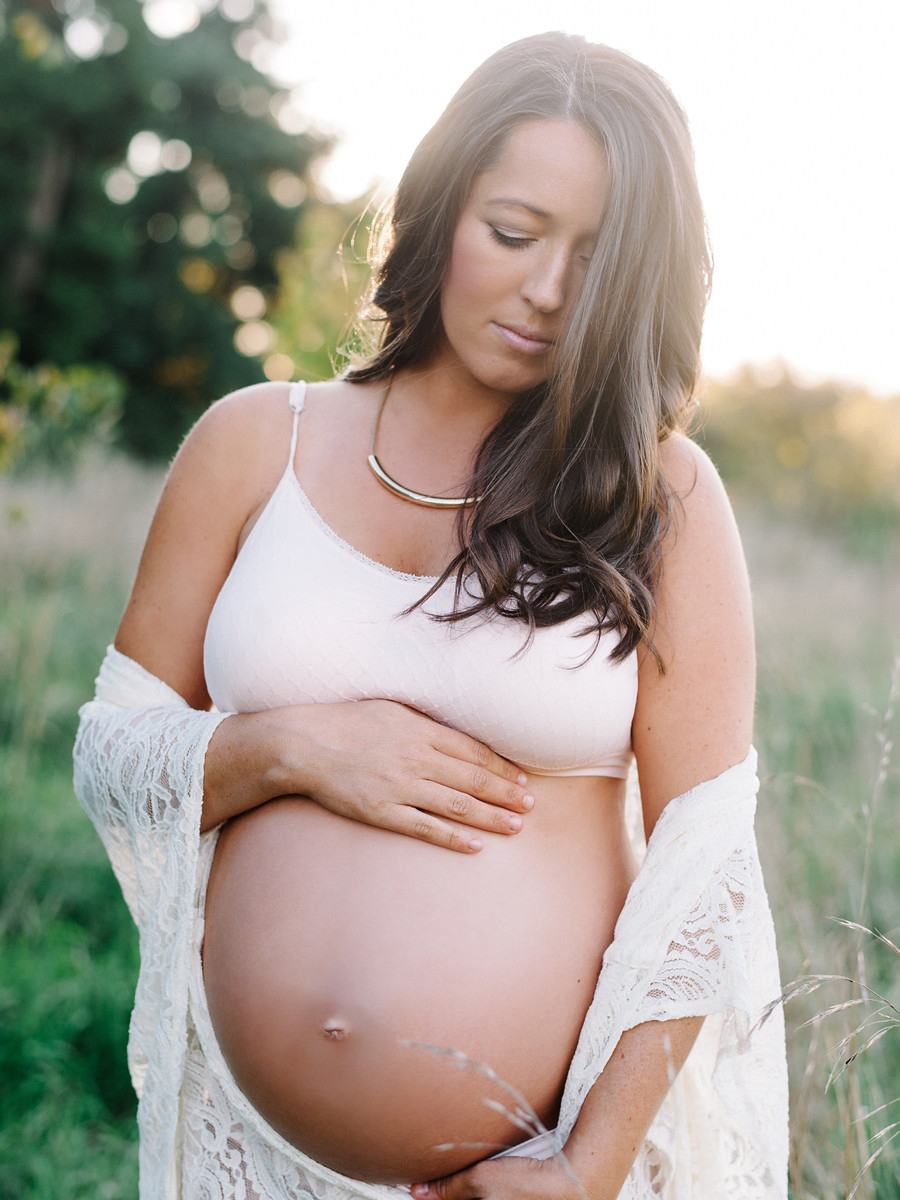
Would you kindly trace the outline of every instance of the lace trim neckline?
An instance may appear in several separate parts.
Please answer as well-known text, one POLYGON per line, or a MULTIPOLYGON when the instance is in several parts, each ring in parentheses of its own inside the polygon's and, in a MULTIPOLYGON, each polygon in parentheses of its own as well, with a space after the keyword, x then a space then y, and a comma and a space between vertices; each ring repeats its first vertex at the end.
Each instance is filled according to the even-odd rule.
POLYGON ((299 498, 304 509, 321 532, 346 553, 358 561, 392 578, 405 582, 430 585, 438 581, 439 576, 423 575, 399 571, 366 555, 344 539, 327 523, 312 503, 299 481, 291 463, 285 473, 285 479, 299 498))

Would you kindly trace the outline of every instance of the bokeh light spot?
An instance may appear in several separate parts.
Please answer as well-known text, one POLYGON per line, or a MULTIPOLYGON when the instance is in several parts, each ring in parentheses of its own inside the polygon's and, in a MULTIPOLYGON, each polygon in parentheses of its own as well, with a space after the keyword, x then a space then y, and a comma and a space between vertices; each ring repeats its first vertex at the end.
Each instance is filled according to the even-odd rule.
POLYGON ((203 164, 193 174, 193 181, 198 198, 203 208, 209 212, 216 213, 223 212, 229 205, 231 198, 230 190, 227 181, 222 173, 208 164, 203 164))
POLYGON ((230 266, 237 270, 247 270, 255 264, 258 257, 256 249, 249 241, 243 240, 226 249, 226 257, 230 266))
POLYGON ((234 343, 239 352, 249 357, 260 356, 271 350, 274 343, 274 332, 271 326, 265 321, 256 320, 248 322, 239 326, 234 335, 234 343))
POLYGON ((241 239, 243 232, 243 223, 237 216, 227 212, 214 223, 213 231, 215 239, 220 245, 227 246, 235 245, 241 239))
POLYGON ((234 112, 240 109, 243 89, 239 83, 233 80, 225 80, 217 87, 215 94, 217 102, 224 111, 234 112))
POLYGON ((269 380, 276 381, 286 381, 291 379, 294 373, 295 365, 291 357, 282 353, 275 353, 268 356, 264 361, 263 368, 264 373, 269 380))
POLYGON ((131 171, 125 168, 116 168, 107 172, 103 178, 103 185, 109 199, 118 204, 125 204, 131 201, 138 192, 139 181, 131 171))
POLYGON ((53 38, 50 32, 41 20, 32 13, 23 12, 16 15, 9 24, 14 36, 18 39, 20 52, 26 59, 33 60, 41 57, 53 46, 53 38))
POLYGON ((82 60, 87 60, 95 58, 102 54, 104 49, 105 37, 107 29, 105 25, 95 18, 86 16, 77 18, 67 23, 64 29, 63 36, 68 49, 78 58, 82 60))
POLYGON ((223 15, 229 20, 236 22, 246 20, 253 16, 256 8, 255 0, 221 0, 220 9, 223 15))
POLYGON ((161 212, 151 216, 147 223, 147 234, 153 240, 161 244, 172 240, 177 232, 179 224, 171 213, 161 212))
POLYGON ((267 188, 274 201, 284 208, 295 208, 302 204, 307 194, 306 186, 300 177, 288 170, 276 170, 269 175, 267 181, 267 188))
POLYGON ((115 22, 111 22, 106 33, 103 48, 104 53, 108 55, 116 54, 124 48, 128 41, 128 30, 123 26, 115 22))
POLYGON ((136 176, 148 177, 158 173, 162 166, 161 160, 162 142, 159 136, 155 132, 144 130, 134 135, 129 144, 126 157, 128 166, 136 176))
POLYGON ((244 322, 261 318, 266 312, 266 299, 262 292, 256 287, 249 285, 242 285, 233 292, 230 299, 230 304, 233 314, 244 322))
POLYGON ((310 121, 294 103, 290 92, 279 92, 272 96, 269 106, 270 112, 283 132, 296 136, 308 130, 310 121))
POLYGON ((206 259, 199 257, 191 257, 182 260, 179 266, 178 273, 182 281, 189 290, 198 294, 209 291, 216 282, 216 271, 212 264, 206 259))
POLYGON ((185 169, 191 162, 192 154, 190 146, 181 139, 171 139, 162 144, 160 155, 161 166, 170 171, 177 171, 185 169))
POLYGON ((238 31, 233 38, 233 46, 238 56, 246 61, 250 61, 257 47, 264 41, 263 36, 258 30, 251 28, 246 28, 238 31))
POLYGON ((161 38, 167 39, 177 37, 194 29, 200 23, 200 10, 197 5, 187 0, 149 0, 143 7, 143 14, 145 22, 152 33, 161 38))
POLYGON ((240 105, 244 112, 253 117, 259 117, 268 112, 272 94, 269 89, 260 85, 256 85, 244 89, 241 98, 240 105))
POLYGON ((198 247, 208 244, 213 235, 213 224, 205 213, 193 212, 185 215, 180 222, 180 234, 183 241, 189 245, 198 247))

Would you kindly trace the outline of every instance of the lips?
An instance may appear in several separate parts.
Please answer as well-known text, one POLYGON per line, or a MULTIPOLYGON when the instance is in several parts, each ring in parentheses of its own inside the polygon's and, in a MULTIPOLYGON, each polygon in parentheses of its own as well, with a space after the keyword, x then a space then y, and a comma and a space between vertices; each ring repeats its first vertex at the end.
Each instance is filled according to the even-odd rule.
POLYGON ((541 355, 550 349, 553 344, 553 339, 545 334, 541 334, 517 327, 513 327, 493 321, 493 326, 506 344, 516 351, 530 355, 541 355))

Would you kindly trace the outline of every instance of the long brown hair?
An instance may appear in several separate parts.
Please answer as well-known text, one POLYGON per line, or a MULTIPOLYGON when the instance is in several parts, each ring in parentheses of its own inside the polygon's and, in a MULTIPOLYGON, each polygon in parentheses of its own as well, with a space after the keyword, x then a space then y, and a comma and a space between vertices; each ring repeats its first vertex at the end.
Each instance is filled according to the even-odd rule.
POLYGON ((526 120, 575 120, 606 150, 610 179, 598 242, 547 381, 519 397, 480 447, 470 489, 483 497, 465 531, 464 547, 432 590, 456 574, 456 602, 446 621, 492 611, 525 622, 529 631, 591 613, 589 629, 621 632, 612 658, 622 659, 651 634, 660 543, 674 502, 659 473, 659 443, 685 421, 697 381, 702 320, 712 268, 685 114, 660 76, 624 53, 558 32, 520 40, 494 54, 470 76, 415 151, 397 189, 384 257, 375 272, 369 314, 381 323, 380 347, 368 360, 346 372, 354 382, 384 378, 393 370, 426 361, 441 338, 441 290, 457 221, 476 176, 497 161, 512 130, 526 120), (479 578, 477 593, 464 580, 471 571, 479 578))

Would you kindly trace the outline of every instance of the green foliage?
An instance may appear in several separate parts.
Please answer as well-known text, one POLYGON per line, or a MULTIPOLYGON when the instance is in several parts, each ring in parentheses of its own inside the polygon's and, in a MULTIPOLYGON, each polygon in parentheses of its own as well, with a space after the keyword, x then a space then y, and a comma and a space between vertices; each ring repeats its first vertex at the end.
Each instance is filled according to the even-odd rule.
POLYGON ((77 364, 64 369, 48 365, 27 368, 16 361, 17 337, 8 331, 0 334, 0 471, 12 468, 20 470, 40 464, 58 467, 71 466, 85 445, 108 441, 121 412, 124 387, 121 379, 109 368, 77 364))
POLYGON ((90 694, 93 675, 124 600, 134 552, 117 562, 107 520, 119 522, 141 495, 146 517, 146 483, 135 466, 113 493, 105 476, 82 464, 77 499, 59 478, 3 478, 0 511, 0 798, 0 1100, 0 1199, 5 1200, 133 1200, 137 1193, 135 1101, 123 1052, 137 969, 137 938, 98 837, 71 795, 71 751, 79 704, 90 694), (81 553, 86 543, 96 547, 89 562, 81 553))
POLYGON ((733 384, 709 383, 695 434, 719 467, 733 494, 763 502, 773 515, 801 517, 814 528, 841 534, 856 551, 881 553, 895 539, 900 523, 900 398, 881 402, 862 392, 830 383, 815 387, 802 387, 784 370, 775 379, 763 379, 747 367, 733 384))
POLYGON ((348 345, 352 318, 367 288, 370 272, 367 258, 372 222, 372 209, 362 199, 341 205, 312 201, 299 228, 294 248, 281 252, 278 261, 279 286, 278 301, 270 319, 277 338, 277 349, 290 361, 291 373, 308 380, 327 379, 339 371, 355 347, 348 345))
POLYGON ((166 40, 149 32, 139 0, 107 0, 95 7, 8 0, 0 37, 0 324, 18 333, 24 363, 106 362, 128 380, 120 432, 129 448, 144 454, 167 454, 212 398, 262 377, 258 362, 237 350, 234 341, 239 323, 229 304, 239 285, 250 285, 268 297, 277 287, 276 261, 279 250, 292 244, 310 161, 326 144, 309 134, 289 135, 272 114, 289 110, 289 102, 250 61, 275 31, 261 0, 249 19, 233 22, 213 5, 193 31, 166 40), (75 24, 87 20, 101 45, 76 54, 75 24))

